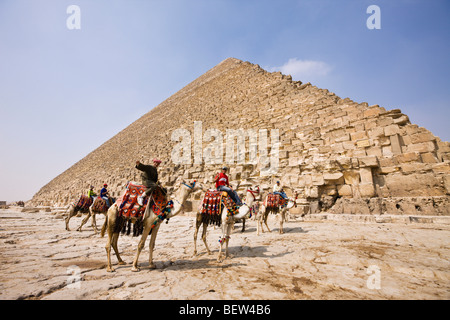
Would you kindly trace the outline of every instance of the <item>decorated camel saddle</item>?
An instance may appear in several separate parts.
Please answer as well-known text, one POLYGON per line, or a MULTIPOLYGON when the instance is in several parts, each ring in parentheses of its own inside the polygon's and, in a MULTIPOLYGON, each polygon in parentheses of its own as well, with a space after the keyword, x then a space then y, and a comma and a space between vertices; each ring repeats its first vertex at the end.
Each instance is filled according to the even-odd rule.
MULTIPOLYGON (((99 196, 100 197, 95 198, 95 199, 92 206, 92 210, 96 212, 107 212, 108 208, 109 208, 105 200, 99 196)), ((114 199, 110 197, 109 198, 110 205, 112 205, 114 203, 114 199)))
POLYGON ((228 194, 227 192, 221 191, 210 190, 206 192, 206 193, 200 208, 201 211, 202 221, 207 224, 213 224, 219 226, 221 225, 221 214, 224 206, 228 211, 228 215, 232 216, 238 213, 239 208, 228 194))
POLYGON ((73 204, 73 205, 77 211, 80 211, 84 213, 89 211, 89 208, 92 204, 92 198, 86 195, 81 195, 81 196, 77 202, 76 200, 73 204))
POLYGON ((281 195, 272 193, 269 193, 267 196, 264 204, 266 208, 276 208, 280 207, 283 208, 287 206, 288 199, 284 199, 281 195))

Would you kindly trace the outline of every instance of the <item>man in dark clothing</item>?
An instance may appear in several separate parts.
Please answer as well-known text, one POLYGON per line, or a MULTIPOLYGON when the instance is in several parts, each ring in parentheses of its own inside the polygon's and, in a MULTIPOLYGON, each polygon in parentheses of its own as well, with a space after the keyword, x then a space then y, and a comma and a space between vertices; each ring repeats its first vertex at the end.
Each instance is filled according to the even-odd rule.
POLYGON ((138 197, 138 204, 142 206, 144 203, 144 198, 150 195, 157 186, 158 179, 158 175, 157 168, 160 164, 162 160, 153 159, 153 165, 145 165, 136 160, 136 164, 135 168, 142 171, 141 177, 143 185, 147 188, 143 195, 138 197))
POLYGON ((105 200, 108 207, 110 207, 111 204, 109 202, 109 194, 106 188, 107 188, 107 184, 104 184, 103 187, 100 192, 100 197, 105 200))

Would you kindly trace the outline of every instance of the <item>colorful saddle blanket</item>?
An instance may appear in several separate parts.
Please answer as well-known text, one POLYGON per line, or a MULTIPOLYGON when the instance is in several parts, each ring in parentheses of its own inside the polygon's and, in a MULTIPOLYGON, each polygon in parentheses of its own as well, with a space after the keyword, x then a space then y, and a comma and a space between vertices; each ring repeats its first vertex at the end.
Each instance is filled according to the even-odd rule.
POLYGON ((209 224, 214 224, 220 226, 221 224, 221 213, 224 206, 226 207, 228 212, 228 216, 233 216, 239 212, 239 208, 227 193, 222 191, 207 191, 204 198, 200 209, 202 216, 202 222, 209 224))
POLYGON ((80 199, 77 201, 73 203, 74 207, 81 211, 87 211, 92 204, 92 198, 86 195, 81 195, 80 199))
POLYGON ((280 206, 283 208, 287 206, 287 199, 285 199, 279 195, 278 194, 270 193, 267 196, 265 203, 266 208, 277 208, 280 206))
MULTIPOLYGON (((109 209, 108 208, 106 201, 100 197, 97 197, 94 201, 93 205, 92 210, 96 212, 105 212, 109 209)), ((112 201, 112 199, 109 200, 112 201)))
MULTIPOLYGON (((115 202, 119 209, 119 216, 126 218, 132 218, 141 219, 143 216, 148 203, 148 198, 145 198, 144 201, 143 206, 140 206, 137 201, 137 198, 145 192, 146 188, 145 186, 136 184, 132 182, 129 182, 126 189, 120 198, 115 202)), ((168 202, 165 195, 160 187, 158 187, 153 191, 152 198, 152 208, 153 212, 157 215, 161 215, 168 202)))

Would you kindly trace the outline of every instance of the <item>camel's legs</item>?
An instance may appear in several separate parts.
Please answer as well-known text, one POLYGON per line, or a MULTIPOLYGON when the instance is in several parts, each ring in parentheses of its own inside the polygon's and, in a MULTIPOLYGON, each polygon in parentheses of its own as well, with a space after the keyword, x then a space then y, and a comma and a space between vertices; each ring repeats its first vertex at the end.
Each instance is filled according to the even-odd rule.
POLYGON ((228 225, 227 230, 226 238, 226 242, 225 257, 228 257, 229 256, 228 247, 231 231, 231 225, 228 225))
POLYGON ((153 262, 153 251, 155 246, 156 236, 160 226, 160 224, 158 224, 153 230, 151 236, 149 246, 149 267, 152 269, 156 268, 155 264, 153 262))
POLYGON ((267 223, 268 218, 269 214, 269 212, 266 212, 264 216, 264 223, 266 226, 268 230, 268 232, 272 232, 271 231, 267 223))
MULTIPOLYGON (((89 212, 86 216, 82 221, 81 224, 77 230, 77 231, 81 231, 82 227, 89 219, 92 215, 92 213, 90 209, 89 208, 89 212)), ((95 215, 94 216, 95 218, 95 215)))
POLYGON ((107 272, 112 272, 116 271, 112 268, 111 261, 111 257, 110 257, 112 242, 113 234, 111 230, 108 230, 108 239, 105 247, 107 255, 107 272))
POLYGON ((121 259, 118 248, 118 241, 120 234, 121 233, 114 233, 113 235, 112 242, 112 246, 113 248, 115 253, 118 260, 118 264, 121 265, 125 265, 126 263, 121 259))
POLYGON ((194 251, 193 255, 195 256, 197 253, 197 237, 200 225, 201 225, 201 215, 199 214, 197 214, 195 225, 194 236, 194 251))
POLYGON ((69 224, 70 219, 77 214, 77 212, 73 206, 72 206, 69 208, 68 215, 65 220, 66 228, 67 231, 70 231, 69 224))
POLYGON ((207 232, 207 228, 208 226, 205 222, 203 225, 202 235, 202 239, 204 243, 207 250, 208 254, 211 254, 211 252, 207 244, 207 240, 206 238, 207 232))
POLYGON ((151 225, 149 222, 150 219, 146 219, 144 223, 144 229, 141 238, 139 242, 137 251, 133 264, 131 271, 136 272, 140 271, 139 267, 138 266, 138 261, 140 253, 142 250, 145 244, 146 239, 149 234, 151 229, 151 225))
POLYGON ((98 233, 98 231, 96 223, 96 212, 92 212, 91 214, 92 218, 92 226, 94 230, 95 233, 98 233))
POLYGON ((281 210, 280 215, 280 226, 279 233, 282 234, 284 233, 283 227, 283 223, 285 218, 286 211, 285 210, 281 210))

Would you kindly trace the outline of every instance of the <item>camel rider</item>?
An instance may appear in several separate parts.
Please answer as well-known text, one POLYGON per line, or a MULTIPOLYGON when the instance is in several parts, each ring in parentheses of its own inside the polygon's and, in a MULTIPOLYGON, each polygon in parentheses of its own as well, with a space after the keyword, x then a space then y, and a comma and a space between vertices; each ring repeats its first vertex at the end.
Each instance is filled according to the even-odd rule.
POLYGON ((105 200, 108 207, 110 207, 109 199, 109 195, 107 189, 108 184, 107 186, 106 182, 103 186, 103 187, 100 192, 100 197, 105 200))
POLYGON ((90 189, 88 192, 88 196, 94 201, 94 200, 97 195, 93 190, 94 189, 94 185, 93 187, 91 184, 90 189))
POLYGON ((239 197, 236 192, 232 190, 229 184, 228 176, 226 175, 227 167, 222 167, 222 172, 216 175, 215 179, 216 189, 219 191, 226 191, 228 194, 232 199, 238 206, 242 206, 242 203, 239 197))
POLYGON ((153 165, 145 165, 139 162, 141 161, 136 161, 136 166, 134 167, 142 172, 141 176, 142 180, 142 184, 147 188, 145 192, 140 196, 139 196, 137 200, 139 205, 143 206, 144 202, 144 198, 148 196, 153 192, 157 185, 158 179, 158 174, 157 169, 161 162, 161 160, 153 159, 153 165))
POLYGON ((286 194, 282 188, 280 184, 280 181, 277 181, 273 188, 273 193, 276 194, 280 195, 282 198, 286 199, 288 198, 286 194))

